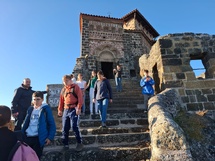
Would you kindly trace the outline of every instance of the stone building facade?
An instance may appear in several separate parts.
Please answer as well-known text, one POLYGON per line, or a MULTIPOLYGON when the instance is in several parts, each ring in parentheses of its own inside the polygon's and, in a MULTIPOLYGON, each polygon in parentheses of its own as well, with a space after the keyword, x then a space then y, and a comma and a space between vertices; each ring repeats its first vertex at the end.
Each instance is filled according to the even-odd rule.
MULTIPOLYGON (((74 68, 72 73, 77 77, 78 73, 82 73, 85 80, 88 80, 90 76, 92 70, 103 70, 105 76, 109 79, 113 79, 113 70, 117 64, 121 65, 123 71, 122 75, 123 79, 135 79, 139 77, 140 70, 138 63, 141 55, 150 51, 151 47, 155 42, 155 38, 160 35, 158 33, 144 17, 138 10, 134 10, 120 18, 116 18, 93 15, 86 14, 80 13, 80 28, 81 44, 80 46, 81 50, 80 57, 76 59, 76 64, 74 68)), ((61 90, 63 86, 59 84, 51 84, 47 86, 48 94, 47 101, 53 108, 58 106, 60 90, 61 90)))
POLYGON ((179 34, 171 34, 164 36, 160 37, 157 41, 153 46, 149 54, 145 54, 140 58, 139 63, 141 69, 148 69, 152 73, 153 77, 156 81, 155 89, 157 93, 167 88, 176 88, 181 97, 182 101, 182 105, 189 111, 207 111, 208 115, 215 119, 215 53, 215 35, 202 34, 186 33, 179 34), (201 60, 206 72, 204 77, 200 79, 196 77, 194 72, 190 64, 190 60, 201 60))
POLYGON ((76 63, 73 72, 76 77, 78 73, 82 73, 86 79, 88 79, 92 70, 102 70, 108 79, 113 79, 113 70, 117 64, 122 65, 123 73, 122 77, 126 79, 133 78, 139 76, 139 69, 138 62, 139 58, 142 54, 150 51, 151 47, 155 42, 155 38, 160 35, 157 32, 144 17, 138 10, 134 10, 121 18, 115 18, 99 16, 84 14, 80 13, 80 25, 81 47, 81 52, 80 57, 76 59, 76 63))

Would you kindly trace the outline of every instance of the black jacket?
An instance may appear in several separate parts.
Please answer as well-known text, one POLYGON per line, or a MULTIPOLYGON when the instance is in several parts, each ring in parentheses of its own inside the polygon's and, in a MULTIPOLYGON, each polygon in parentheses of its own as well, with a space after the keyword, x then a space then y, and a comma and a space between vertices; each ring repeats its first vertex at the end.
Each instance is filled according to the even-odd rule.
MULTIPOLYGON (((22 86, 16 89, 15 92, 14 97, 12 101, 12 108, 11 106, 12 113, 14 113, 22 111, 22 110, 27 111, 28 107, 32 106, 31 105, 32 99, 32 94, 36 91, 32 90, 32 87, 27 88, 29 89, 24 88, 23 83, 22 86)), ((45 91, 43 91, 43 94, 48 93, 45 91)))
POLYGON ((6 127, 2 127, 1 129, 0 127, 0 160, 5 161, 9 160, 8 159, 9 154, 13 147, 16 143, 17 141, 17 137, 15 133, 11 131, 6 127))

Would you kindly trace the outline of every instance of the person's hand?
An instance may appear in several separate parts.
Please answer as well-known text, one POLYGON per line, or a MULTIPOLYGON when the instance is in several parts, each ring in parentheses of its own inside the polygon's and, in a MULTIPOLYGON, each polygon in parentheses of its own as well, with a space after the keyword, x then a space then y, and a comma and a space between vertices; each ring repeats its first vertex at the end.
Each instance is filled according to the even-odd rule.
POLYGON ((81 109, 77 108, 76 111, 76 115, 80 115, 81 113, 81 109))
POLYGON ((14 113, 11 115, 15 118, 18 118, 16 117, 20 114, 17 112, 15 113, 14 113))
POLYGON ((113 101, 112 99, 109 100, 111 104, 113 101))
POLYGON ((96 103, 96 99, 93 99, 93 103, 96 103))
POLYGON ((49 145, 51 142, 48 138, 45 140, 45 145, 49 145))
POLYGON ((147 82, 150 81, 151 78, 150 77, 146 77, 145 81, 147 82))
POLYGON ((58 111, 58 116, 62 117, 60 116, 62 116, 62 111, 58 111))

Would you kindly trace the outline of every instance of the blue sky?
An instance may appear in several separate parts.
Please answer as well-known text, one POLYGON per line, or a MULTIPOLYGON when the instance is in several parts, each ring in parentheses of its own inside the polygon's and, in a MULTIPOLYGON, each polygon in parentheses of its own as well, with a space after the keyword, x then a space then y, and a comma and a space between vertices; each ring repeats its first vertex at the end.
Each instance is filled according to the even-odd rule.
POLYGON ((96 15, 106 16, 110 15, 111 17, 120 18, 137 8, 142 14, 157 31, 161 35, 165 35, 169 33, 178 33, 189 32, 215 34, 215 21, 212 19, 215 14, 215 0, 136 0, 74 0, 0 0, 0 76, 0 103, 11 107, 11 101, 13 97, 14 90, 21 85, 23 78, 29 77, 32 81, 32 86, 34 90, 45 90, 47 84, 58 84, 62 83, 61 79, 63 75, 71 73, 75 65, 77 59, 80 55, 80 41, 79 18, 80 13, 84 13, 96 15))

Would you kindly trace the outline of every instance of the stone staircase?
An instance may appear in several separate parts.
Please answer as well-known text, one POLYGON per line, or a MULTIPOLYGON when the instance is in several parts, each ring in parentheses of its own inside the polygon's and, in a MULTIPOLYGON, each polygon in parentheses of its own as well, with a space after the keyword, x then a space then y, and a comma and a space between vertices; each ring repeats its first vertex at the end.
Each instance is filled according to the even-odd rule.
MULTIPOLYGON (((150 139, 148 131, 148 124, 147 115, 143 113, 143 110, 138 108, 143 104, 143 96, 141 93, 141 89, 139 86, 139 82, 129 81, 123 81, 123 92, 115 92, 115 84, 113 80, 109 80, 113 89, 113 103, 109 104, 107 118, 107 128, 100 128, 101 123, 99 115, 89 115, 89 98, 86 99, 86 115, 81 115, 80 118, 80 124, 79 124, 83 139, 84 149, 80 152, 75 152, 76 140, 72 131, 70 133, 70 149, 66 151, 62 150, 63 145, 61 141, 61 136, 60 125, 58 125, 58 128, 54 142, 52 145, 44 148, 44 155, 41 160, 44 161, 64 160, 65 161, 104 161, 108 160, 115 161, 141 161, 148 160, 150 157, 150 139)), ((56 118, 55 118, 59 123, 61 118, 56 118)), ((54 115, 57 111, 53 110, 54 115)))

